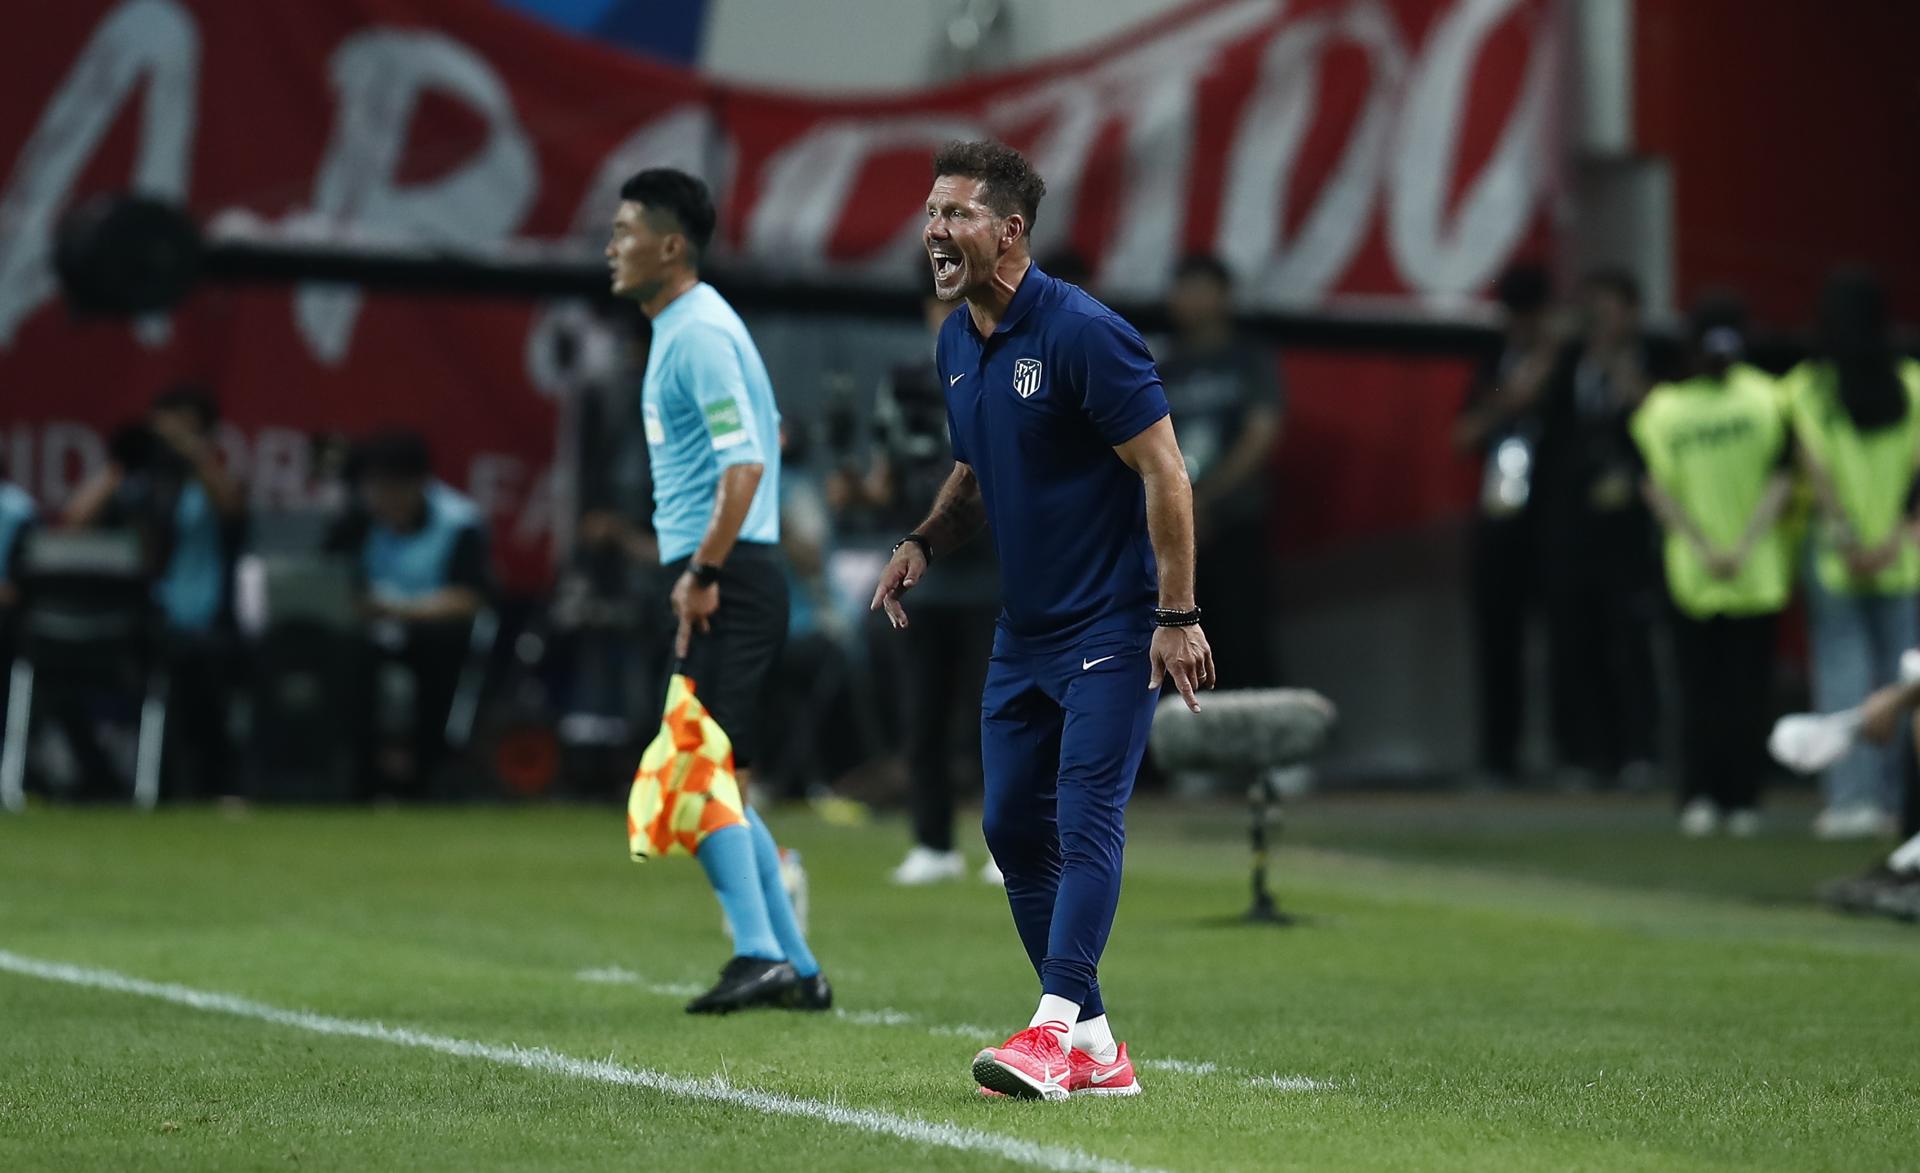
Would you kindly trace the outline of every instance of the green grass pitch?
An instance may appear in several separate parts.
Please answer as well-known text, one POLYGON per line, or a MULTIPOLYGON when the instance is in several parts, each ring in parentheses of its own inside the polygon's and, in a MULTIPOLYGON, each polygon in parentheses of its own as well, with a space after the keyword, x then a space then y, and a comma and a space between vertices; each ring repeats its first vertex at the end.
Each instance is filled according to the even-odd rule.
POLYGON ((1126 893, 1102 976, 1116 1026, 1144 1066, 1142 1097, 1054 1105, 981 1100, 967 1075, 971 1052, 1023 1024, 1037 992, 999 893, 973 883, 908 892, 883 882, 903 843, 898 827, 834 828, 801 813, 775 813, 775 834, 803 852, 813 880, 813 936, 844 1009, 831 1017, 766 1012, 696 1021, 679 1007, 725 960, 716 907, 689 860, 629 865, 619 811, 570 808, 377 811, 38 811, 0 821, 0 1170, 1177 1170, 1914 1169, 1920 1159, 1920 930, 1830 916, 1810 902, 1815 882, 1861 868, 1871 850, 1807 842, 1801 818, 1754 842, 1681 843, 1653 801, 1311 799, 1286 832, 1277 880, 1284 904, 1308 920, 1285 931, 1215 923, 1244 905, 1245 853, 1232 809, 1142 803, 1132 812, 1126 893))

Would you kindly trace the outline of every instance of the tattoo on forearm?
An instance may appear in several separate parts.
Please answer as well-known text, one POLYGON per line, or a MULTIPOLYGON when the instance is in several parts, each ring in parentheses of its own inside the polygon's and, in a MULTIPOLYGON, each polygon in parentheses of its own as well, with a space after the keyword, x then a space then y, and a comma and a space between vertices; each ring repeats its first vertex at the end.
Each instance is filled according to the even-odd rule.
POLYGON ((922 530, 932 542, 949 547, 960 545, 975 535, 985 525, 985 510, 976 479, 969 477, 953 481, 943 487, 922 530))

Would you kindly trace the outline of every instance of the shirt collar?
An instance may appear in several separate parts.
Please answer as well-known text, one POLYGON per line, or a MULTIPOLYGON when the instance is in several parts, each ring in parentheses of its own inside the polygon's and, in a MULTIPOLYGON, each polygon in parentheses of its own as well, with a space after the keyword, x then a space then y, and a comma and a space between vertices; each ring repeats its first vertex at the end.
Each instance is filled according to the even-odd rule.
MULTIPOLYGON (((1053 280, 1031 261, 1002 318, 994 331, 995 336, 1012 332, 1020 323, 1041 295, 1044 286, 1053 280)), ((976 338, 980 337, 969 313, 968 323, 976 338)))
POLYGON ((690 302, 708 286, 703 280, 697 282, 667 304, 653 320, 652 325, 656 329, 674 319, 683 311, 683 307, 690 302))

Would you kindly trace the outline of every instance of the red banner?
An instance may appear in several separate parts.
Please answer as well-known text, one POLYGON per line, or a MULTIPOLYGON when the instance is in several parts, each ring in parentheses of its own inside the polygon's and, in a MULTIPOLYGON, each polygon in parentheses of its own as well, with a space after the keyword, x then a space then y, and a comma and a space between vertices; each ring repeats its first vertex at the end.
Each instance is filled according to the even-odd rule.
POLYGON ((227 451, 264 508, 298 504, 306 490, 304 431, 411 424, 428 432, 443 475, 483 499, 510 582, 540 579, 553 525, 554 385, 542 361, 546 317, 529 305, 367 295, 348 287, 202 292, 173 316, 129 324, 75 324, 60 307, 49 263, 52 229, 63 209, 92 192, 130 187, 179 199, 216 224, 245 219, 278 232, 482 245, 516 237, 573 238, 595 249, 622 177, 643 165, 678 165, 708 176, 722 204, 718 258, 735 271, 901 285, 916 250, 929 151, 944 139, 994 134, 1030 153, 1050 185, 1035 232, 1041 254, 1069 245, 1092 263, 1101 292, 1151 296, 1183 252, 1219 251, 1254 305, 1313 308, 1348 301, 1425 314, 1464 306, 1517 251, 1540 245, 1557 52, 1547 0, 1222 0, 1196 5, 1109 46, 1037 68, 888 99, 835 100, 727 86, 570 38, 499 7, 456 0, 322 0, 291 4, 204 0, 125 0, 110 5, 29 0, 0 45, 0 155, 8 170, 0 201, 0 444, 17 479, 55 504, 103 453, 102 432, 179 377, 211 382, 228 408, 227 451))

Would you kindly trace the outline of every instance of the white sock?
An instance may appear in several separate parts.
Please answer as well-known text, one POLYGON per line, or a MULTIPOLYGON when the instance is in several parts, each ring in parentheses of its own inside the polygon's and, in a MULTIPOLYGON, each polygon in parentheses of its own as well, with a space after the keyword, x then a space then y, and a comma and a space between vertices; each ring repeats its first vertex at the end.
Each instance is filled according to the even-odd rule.
POLYGON ((1111 1031, 1107 1015, 1102 1015, 1076 1023, 1072 1032, 1073 1046, 1102 1063, 1111 1063, 1117 1056, 1117 1043, 1111 1031))
POLYGON ((1897 871, 1909 871, 1920 870, 1920 835, 1917 835, 1903 844, 1892 853, 1888 861, 1888 866, 1897 871))
POLYGON ((1063 1052, 1071 1047, 1073 1038, 1073 1024, 1078 1020, 1080 1005, 1059 996, 1050 994, 1043 994, 1029 1027, 1050 1023, 1055 1024, 1063 1052))

